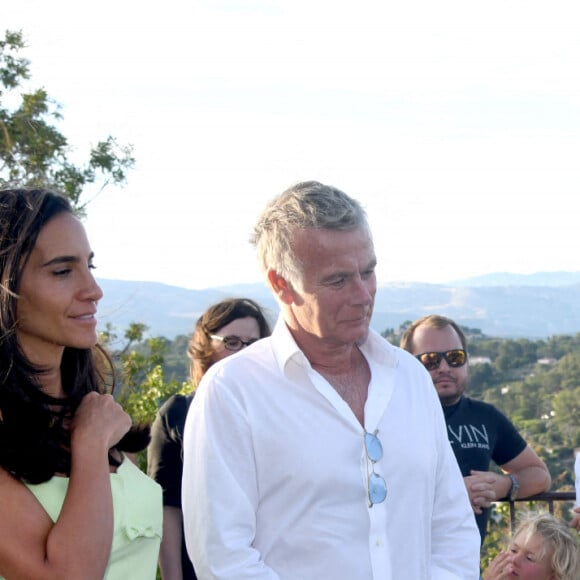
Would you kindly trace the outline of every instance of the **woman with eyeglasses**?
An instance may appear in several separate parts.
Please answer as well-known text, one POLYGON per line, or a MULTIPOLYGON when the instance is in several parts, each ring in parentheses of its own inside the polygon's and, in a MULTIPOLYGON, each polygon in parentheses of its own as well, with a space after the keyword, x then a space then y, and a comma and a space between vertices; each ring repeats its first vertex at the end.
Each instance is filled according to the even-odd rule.
MULTIPOLYGON (((190 580, 196 578, 193 567, 188 557, 184 541, 181 506, 181 492, 183 431, 188 408, 193 396, 174 395, 160 409, 152 427, 150 444, 148 448, 148 472, 163 488, 164 517, 163 534, 159 561, 162 580, 190 580)), ((231 298, 212 305, 198 320, 192 337, 188 345, 187 355, 190 359, 190 383, 195 390, 208 368, 218 361, 232 355, 271 333, 270 326, 260 306, 252 300, 244 298, 231 298)))
POLYGON ((162 527, 161 489, 124 455, 146 447, 149 432, 131 426, 131 419, 112 397, 113 366, 97 340, 97 305, 103 294, 93 276, 93 254, 84 229, 66 198, 43 189, 0 189, 0 578, 111 580, 155 580, 162 527))

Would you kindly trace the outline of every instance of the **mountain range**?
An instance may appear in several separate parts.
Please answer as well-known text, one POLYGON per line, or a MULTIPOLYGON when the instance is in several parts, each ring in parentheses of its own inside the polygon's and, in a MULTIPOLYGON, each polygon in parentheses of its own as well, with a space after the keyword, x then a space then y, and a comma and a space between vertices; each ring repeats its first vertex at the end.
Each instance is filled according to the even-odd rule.
MULTIPOLYGON (((406 282, 395 282, 382 285, 377 289, 374 313, 371 326, 380 333, 388 328, 396 328, 402 323, 430 313, 442 314, 454 318, 460 325, 479 329, 487 336, 517 338, 544 338, 554 335, 580 333, 580 272, 540 272, 528 275, 497 273, 441 284, 406 282)), ((279 310, 276 301, 264 283, 234 285, 200 290, 187 289, 155 282, 98 279, 105 295, 99 305, 99 327, 102 331, 108 322, 120 335, 133 321, 147 325, 149 336, 163 336, 171 340, 178 335, 191 335, 196 320, 209 305, 228 297, 250 297, 265 307, 271 320, 275 320, 279 310)))

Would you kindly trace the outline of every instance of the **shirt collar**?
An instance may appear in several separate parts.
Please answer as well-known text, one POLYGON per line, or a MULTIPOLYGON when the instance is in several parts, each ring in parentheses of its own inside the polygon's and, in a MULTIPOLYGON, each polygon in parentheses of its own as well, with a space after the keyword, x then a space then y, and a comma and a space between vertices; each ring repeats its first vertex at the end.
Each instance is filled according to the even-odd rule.
MULTIPOLYGON (((307 358, 297 345, 292 335, 285 322, 282 314, 280 314, 271 336, 272 345, 274 354, 281 372, 286 375, 288 366, 290 362, 309 369, 311 366, 307 358)), ((393 368, 398 366, 398 349, 392 345, 383 337, 374 330, 370 329, 366 340, 358 347, 368 360, 373 360, 380 364, 393 368)))

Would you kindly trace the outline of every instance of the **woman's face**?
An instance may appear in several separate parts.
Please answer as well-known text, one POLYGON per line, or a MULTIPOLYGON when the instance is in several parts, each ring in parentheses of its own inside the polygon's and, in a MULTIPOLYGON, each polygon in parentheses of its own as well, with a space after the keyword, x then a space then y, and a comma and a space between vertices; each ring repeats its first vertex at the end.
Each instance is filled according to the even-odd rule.
POLYGON ((552 553, 551 549, 544 550, 544 540, 539 534, 533 534, 528 539, 526 534, 518 534, 514 539, 509 548, 508 562, 507 569, 511 576, 519 578, 521 580, 553 580, 555 576, 552 571, 551 563, 552 553))
MULTIPOLYGON (((225 337, 234 336, 239 338, 245 342, 252 340, 256 340, 260 338, 260 333, 258 321, 253 317, 250 316, 236 319, 212 333, 218 336, 225 337)), ((212 339, 212 345, 214 349, 214 363, 235 353, 237 351, 228 350, 225 346, 223 341, 218 339, 212 339)))
POLYGON ((17 340, 27 357, 34 363, 48 365, 60 364, 60 357, 65 346, 83 349, 93 347, 97 343, 96 320, 97 301, 101 299, 103 293, 92 275, 93 255, 84 228, 79 220, 70 213, 61 213, 49 221, 42 229, 22 273, 17 304, 17 340))

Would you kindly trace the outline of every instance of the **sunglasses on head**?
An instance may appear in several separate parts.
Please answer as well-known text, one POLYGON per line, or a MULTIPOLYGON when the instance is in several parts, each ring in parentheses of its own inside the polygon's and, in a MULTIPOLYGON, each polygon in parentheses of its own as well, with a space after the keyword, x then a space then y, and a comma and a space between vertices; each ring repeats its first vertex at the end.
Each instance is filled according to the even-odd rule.
POLYGON ((444 359, 450 367, 456 368, 464 365, 467 361, 467 354, 465 350, 461 349, 454 349, 449 351, 437 352, 426 352, 415 356, 425 367, 428 371, 436 370, 440 365, 442 360, 444 359))

